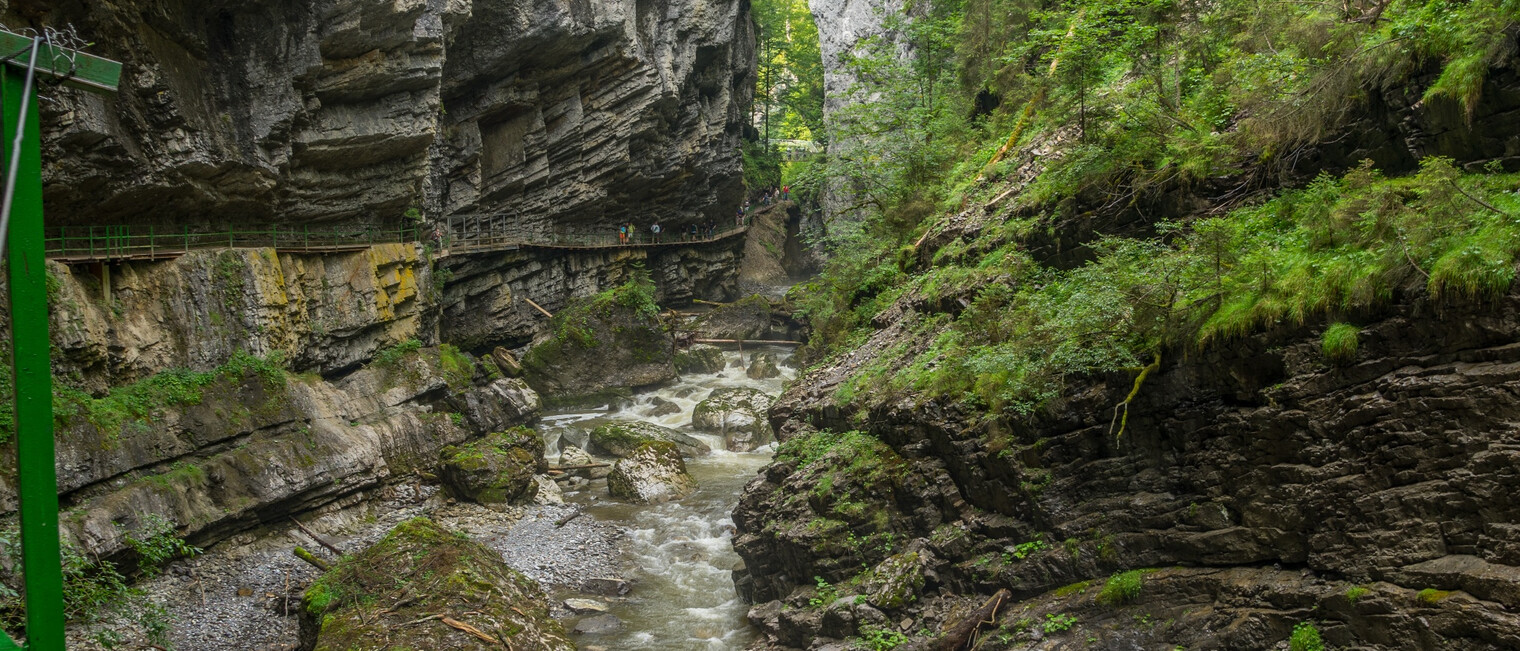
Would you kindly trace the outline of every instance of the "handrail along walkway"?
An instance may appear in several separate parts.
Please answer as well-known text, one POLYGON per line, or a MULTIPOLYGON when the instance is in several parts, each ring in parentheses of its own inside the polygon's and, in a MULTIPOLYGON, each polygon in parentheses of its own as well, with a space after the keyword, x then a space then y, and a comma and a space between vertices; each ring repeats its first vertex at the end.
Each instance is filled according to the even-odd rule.
POLYGON ((143 261, 173 258, 195 250, 234 248, 273 248, 281 252, 312 253, 359 251, 379 244, 435 242, 445 255, 514 250, 528 248, 576 250, 666 247, 716 242, 747 231, 748 224, 732 224, 693 236, 689 231, 661 234, 658 238, 647 232, 630 234, 625 242, 615 229, 560 228, 544 232, 521 228, 509 215, 454 216, 447 219, 447 228, 432 229, 421 223, 408 223, 393 227, 360 227, 338 228, 274 226, 266 229, 196 232, 184 227, 177 229, 154 226, 86 226, 49 228, 45 240, 45 256, 62 262, 143 261))

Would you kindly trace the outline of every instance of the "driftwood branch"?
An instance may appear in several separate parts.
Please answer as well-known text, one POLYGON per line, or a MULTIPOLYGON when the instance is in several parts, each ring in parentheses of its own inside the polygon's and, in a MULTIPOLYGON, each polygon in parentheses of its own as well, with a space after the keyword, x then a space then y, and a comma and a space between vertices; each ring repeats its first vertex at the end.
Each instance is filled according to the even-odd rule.
POLYGON ((524 297, 523 300, 529 305, 546 316, 546 317, 553 318, 553 314, 548 311, 530 299, 524 297))
POLYGON ((469 634, 489 644, 501 644, 502 642, 496 638, 471 625, 451 618, 447 616, 439 617, 439 620, 446 625, 469 634))
POLYGON ((299 529, 305 533, 323 547, 327 549, 340 557, 344 554, 339 548, 324 539, 308 528, 298 520, 292 516, 291 521, 295 523, 299 529))
POLYGON ((935 651, 955 651, 962 648, 967 644, 974 633, 984 624, 995 624, 996 612, 1002 603, 1012 597, 1008 589, 1001 589, 986 602, 968 617, 951 626, 939 640, 938 644, 934 647, 935 651))
POLYGON ((591 464, 586 464, 566 466, 551 467, 550 471, 563 471, 609 467, 613 464, 605 463, 589 463, 591 464))
POLYGON ((293 554, 298 558, 310 564, 325 573, 331 570, 331 566, 325 561, 317 557, 307 550, 298 546, 293 549, 293 554))
POLYGON ((582 510, 578 509, 572 513, 562 517, 555 521, 555 525, 558 529, 564 526, 570 521, 583 514, 582 510))

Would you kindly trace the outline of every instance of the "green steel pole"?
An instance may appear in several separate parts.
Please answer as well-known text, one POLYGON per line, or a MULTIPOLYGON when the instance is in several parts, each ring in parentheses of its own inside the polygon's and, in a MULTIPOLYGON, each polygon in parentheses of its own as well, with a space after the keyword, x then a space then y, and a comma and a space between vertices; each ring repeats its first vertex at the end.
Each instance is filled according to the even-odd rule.
POLYGON ((19 128, 24 133, 20 160, 10 160, 10 147, 1 147, 6 166, 16 165, 18 176, 13 198, 7 248, 13 367, 15 375, 15 421, 17 437, 19 505, 25 578, 27 649, 34 651, 61 651, 65 650, 62 581, 54 443, 47 300, 46 295, 40 141, 36 92, 23 97, 23 74, 6 65, 0 75, 3 94, 4 141, 9 142, 19 128), (25 125, 15 124, 23 101, 30 102, 25 125))

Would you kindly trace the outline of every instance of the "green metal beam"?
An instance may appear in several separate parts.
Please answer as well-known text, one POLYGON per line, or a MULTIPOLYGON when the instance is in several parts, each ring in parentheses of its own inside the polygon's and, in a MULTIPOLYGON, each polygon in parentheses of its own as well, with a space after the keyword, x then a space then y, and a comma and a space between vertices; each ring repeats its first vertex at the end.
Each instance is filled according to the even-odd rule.
MULTIPOLYGON (((38 48, 37 69, 38 77, 50 77, 63 80, 63 85, 79 89, 97 92, 113 92, 117 90, 121 71, 121 64, 114 61, 42 43, 38 48)), ((33 42, 32 38, 0 30, 0 55, 10 67, 26 70, 28 54, 33 42)))
MULTIPOLYGON (((14 374, 19 508, 25 590, 27 650, 36 651, 65 651, 63 589, 54 440, 41 167, 39 112, 36 88, 26 88, 27 69, 35 42, 38 76, 60 79, 67 85, 91 91, 114 91, 120 77, 120 64, 36 42, 34 39, 0 31, 0 55, 8 65, 0 66, 0 156, 5 173, 16 173, 5 245, 10 300, 12 368, 14 374), (22 141, 17 159, 12 161, 12 144, 19 133, 22 141), (25 105, 25 124, 19 119, 25 105)), ((0 632, 0 651, 18 648, 8 636, 0 632)))
POLYGON ((46 295, 39 123, 36 90, 23 94, 25 73, 7 65, 0 73, 0 93, 3 97, 3 144, 0 148, 7 169, 14 165, 18 171, 9 226, 7 253, 15 397, 15 422, 17 438, 19 501, 27 610, 27 648, 33 651, 62 651, 65 647, 61 563, 53 423, 48 308, 46 295), (10 142, 19 128, 24 140, 19 160, 11 160, 10 142), (30 103, 24 126, 16 123, 23 101, 30 103))

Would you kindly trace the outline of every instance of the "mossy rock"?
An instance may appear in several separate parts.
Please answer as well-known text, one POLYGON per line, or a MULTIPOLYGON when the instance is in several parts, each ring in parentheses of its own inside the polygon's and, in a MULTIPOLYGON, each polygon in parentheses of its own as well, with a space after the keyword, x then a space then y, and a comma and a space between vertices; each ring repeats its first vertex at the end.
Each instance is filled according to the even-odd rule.
POLYGON ((719 373, 725 368, 726 364, 722 350, 715 346, 707 344, 696 344, 685 350, 677 353, 674 358, 675 367, 681 374, 712 374, 719 373))
POLYGON ((575 649, 558 622, 549 617, 547 598, 535 582, 505 565, 499 554, 459 533, 446 530, 428 518, 415 518, 399 524, 374 546, 342 561, 312 584, 303 595, 300 617, 301 647, 323 651, 347 651, 353 649, 430 649, 567 651, 575 649), (444 623, 439 612, 494 639, 490 642, 444 623))
POLYGON ((733 451, 750 451, 774 441, 774 434, 768 419, 768 411, 774 399, 757 389, 737 387, 716 389, 694 409, 692 426, 699 431, 724 435, 726 449, 733 451))
POLYGON ((862 592, 873 606, 886 610, 898 609, 910 604, 918 598, 918 591, 922 589, 925 579, 919 552, 905 552, 887 558, 867 573, 861 584, 862 592))
POLYGON ((622 458, 628 457, 644 443, 662 441, 674 444, 684 457, 700 456, 711 452, 711 448, 700 440, 676 430, 645 422, 644 421, 606 423, 592 430, 589 436, 589 444, 592 452, 622 458))
POLYGON ((609 494, 615 498, 642 504, 654 504, 685 497, 695 490, 696 484, 687 472, 685 464, 675 444, 662 441, 650 441, 642 444, 626 457, 618 461, 607 478, 609 494))
POLYGON ((652 295, 653 287, 631 283, 576 302, 558 312, 552 320, 550 336, 532 346, 521 360, 524 377, 550 404, 567 404, 612 390, 652 385, 674 379, 677 373, 672 362, 673 340, 658 317, 658 307, 641 298, 646 290, 652 295))
POLYGON ((767 379, 781 376, 775 355, 770 352, 761 352, 753 354, 746 375, 752 379, 767 379))
POLYGON ((543 442, 536 432, 525 427, 517 427, 506 431, 494 433, 476 441, 460 446, 447 446, 442 452, 443 460, 438 474, 446 490, 455 497, 485 504, 518 503, 532 500, 538 488, 534 476, 548 471, 543 442))
POLYGON ((755 294, 735 302, 720 306, 699 317, 692 323, 691 328, 703 338, 722 339, 765 339, 770 335, 771 313, 771 302, 761 295, 755 294))

